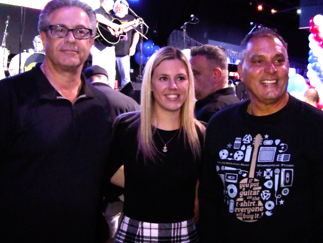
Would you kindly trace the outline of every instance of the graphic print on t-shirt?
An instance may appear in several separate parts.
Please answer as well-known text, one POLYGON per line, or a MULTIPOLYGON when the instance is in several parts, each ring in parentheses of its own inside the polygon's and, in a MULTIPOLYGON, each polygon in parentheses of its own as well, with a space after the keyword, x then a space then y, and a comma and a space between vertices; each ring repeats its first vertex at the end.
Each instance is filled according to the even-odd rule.
MULTIPOLYGON (((239 182, 239 189, 240 191, 239 196, 236 200, 235 207, 235 211, 237 218, 243 221, 249 222, 253 222, 263 216, 263 212, 264 210, 262 202, 260 199, 260 195, 261 187, 258 179, 254 178, 255 173, 256 161, 259 147, 262 142, 262 137, 259 133, 255 138, 253 143, 254 147, 251 164, 250 167, 248 177, 243 179, 239 182), (247 207, 251 212, 247 215, 243 213, 247 207)), ((235 148, 238 149, 240 148, 235 148)))
POLYGON ((275 207, 284 205, 285 199, 289 193, 289 188, 293 185, 294 169, 294 165, 290 163, 291 156, 288 152, 288 145, 279 139, 270 139, 268 134, 263 135, 258 134, 253 138, 249 133, 242 137, 237 137, 224 148, 219 151, 219 160, 217 164, 216 169, 223 183, 225 190, 225 202, 228 206, 229 212, 236 215, 238 219, 244 222, 255 222, 265 215, 269 217, 273 215, 275 207))

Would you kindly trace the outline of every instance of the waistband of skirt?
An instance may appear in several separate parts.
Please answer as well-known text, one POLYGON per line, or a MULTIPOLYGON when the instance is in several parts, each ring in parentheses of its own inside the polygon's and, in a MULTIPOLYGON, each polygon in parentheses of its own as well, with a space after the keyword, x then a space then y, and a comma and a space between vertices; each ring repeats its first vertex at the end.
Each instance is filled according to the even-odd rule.
POLYGON ((124 215, 123 217, 123 221, 128 222, 126 223, 132 222, 133 224, 140 225, 145 228, 145 226, 149 227, 150 228, 159 228, 162 226, 163 228, 167 227, 171 228, 173 224, 176 224, 178 228, 179 224, 182 228, 189 227, 193 225, 195 225, 194 220, 193 218, 186 220, 177 222, 165 223, 154 223, 142 221, 140 221, 127 217, 129 216, 124 215))

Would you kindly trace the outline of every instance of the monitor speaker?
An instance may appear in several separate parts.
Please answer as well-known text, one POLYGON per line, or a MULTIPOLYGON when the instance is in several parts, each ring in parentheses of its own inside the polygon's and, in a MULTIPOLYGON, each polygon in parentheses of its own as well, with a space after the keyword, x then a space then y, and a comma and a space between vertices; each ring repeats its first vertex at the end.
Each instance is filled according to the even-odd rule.
POLYGON ((121 88, 120 92, 132 98, 138 102, 139 105, 140 103, 140 99, 141 87, 141 83, 137 83, 130 81, 132 82, 128 82, 125 86, 121 88))

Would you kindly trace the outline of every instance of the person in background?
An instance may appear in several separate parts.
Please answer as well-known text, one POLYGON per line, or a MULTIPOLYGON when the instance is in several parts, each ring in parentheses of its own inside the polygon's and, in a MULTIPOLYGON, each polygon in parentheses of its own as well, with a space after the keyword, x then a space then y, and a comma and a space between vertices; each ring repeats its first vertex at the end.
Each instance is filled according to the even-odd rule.
POLYGON ((119 115, 126 112, 135 111, 140 109, 139 104, 135 100, 130 97, 112 89, 109 85, 108 75, 105 69, 97 65, 95 65, 85 69, 83 72, 87 80, 96 88, 104 93, 107 97, 110 103, 111 107, 111 112, 113 120, 119 115))
MULTIPOLYGON (((108 99, 110 103, 111 107, 111 112, 113 120, 119 115, 126 112, 135 111, 141 109, 137 102, 133 99, 119 92, 114 90, 109 86, 108 77, 106 70, 99 66, 95 65, 85 69, 83 72, 87 80, 97 89, 104 93, 108 99)), ((123 205, 123 200, 120 200, 119 195, 123 193, 123 189, 119 187, 113 185, 109 183, 103 205, 105 218, 109 226, 109 230, 110 234, 108 243, 113 242, 115 234, 120 223, 122 213, 123 205)))
POLYGON ((246 86, 244 82, 239 81, 237 85, 236 86, 236 94, 238 98, 241 101, 248 99, 249 99, 249 97, 247 91, 246 86))
POLYGON ((239 99, 235 96, 235 91, 232 87, 228 87, 228 67, 226 53, 219 47, 211 45, 200 46, 191 48, 191 56, 190 61, 194 76, 195 86, 195 96, 197 100, 195 107, 195 114, 197 119, 206 122, 219 110, 231 104, 238 103, 239 99))
POLYGON ((108 172, 111 172, 111 182, 125 188, 124 216, 115 238, 115 242, 197 242, 198 238, 196 228, 193 220, 197 180, 200 169, 201 152, 203 144, 205 127, 194 118, 194 86, 193 75, 188 61, 180 50, 169 46, 160 49, 151 56, 145 67, 142 86, 141 99, 141 111, 123 114, 116 118, 113 130, 113 138, 110 151, 108 172))
POLYGON ((109 79, 109 84, 113 90, 115 86, 116 72, 116 68, 115 45, 114 41, 115 37, 119 35, 120 31, 120 26, 116 23, 113 22, 113 16, 112 11, 114 3, 114 0, 100 0, 100 8, 95 10, 96 18, 99 25, 98 31, 99 37, 95 39, 94 45, 91 50, 92 60, 92 65, 99 65, 107 71, 109 79))
POLYGON ((115 17, 120 21, 123 27, 122 28, 124 36, 120 40, 115 46, 116 56, 116 62, 117 66, 121 79, 121 83, 120 88, 124 87, 128 83, 131 81, 130 72, 130 56, 134 55, 136 51, 136 47, 139 40, 139 33, 133 29, 136 25, 137 22, 133 16, 128 14, 128 4, 126 0, 117 0, 114 5, 113 9, 115 17))
POLYGON ((79 0, 51 0, 39 14, 38 30, 44 47, 45 57, 43 64, 19 75, 0 81, 0 159, 1 163, 0 176, 0 227, 1 242, 29 242, 40 243, 101 242, 100 227, 105 223, 101 211, 102 193, 106 178, 105 172, 112 124, 111 108, 105 95, 90 85, 82 76, 83 65, 89 54, 93 43, 96 30, 96 20, 92 8, 79 0))
POLYGON ((304 98, 305 96, 304 102, 305 102, 315 107, 317 107, 317 103, 319 102, 319 95, 316 89, 314 88, 309 88, 305 93, 304 98))
POLYGON ((287 93, 289 62, 286 43, 278 33, 271 29, 263 27, 247 35, 242 43, 241 63, 237 66, 241 81, 245 82, 250 99, 218 112, 210 121, 206 132, 204 168, 200 181, 199 193, 200 213, 200 232, 201 242, 271 242, 323 242, 323 210, 322 206, 323 194, 318 192, 323 191, 323 158, 321 142, 323 138, 323 113, 319 110, 306 104, 287 93))

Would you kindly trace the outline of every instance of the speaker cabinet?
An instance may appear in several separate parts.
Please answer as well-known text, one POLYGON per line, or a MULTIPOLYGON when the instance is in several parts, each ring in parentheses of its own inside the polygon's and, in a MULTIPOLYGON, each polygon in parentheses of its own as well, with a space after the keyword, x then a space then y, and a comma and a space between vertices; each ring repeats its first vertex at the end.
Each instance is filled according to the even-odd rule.
POLYGON ((140 104, 141 85, 141 83, 137 83, 130 81, 132 82, 127 83, 120 91, 122 93, 132 98, 137 101, 138 104, 140 104))

